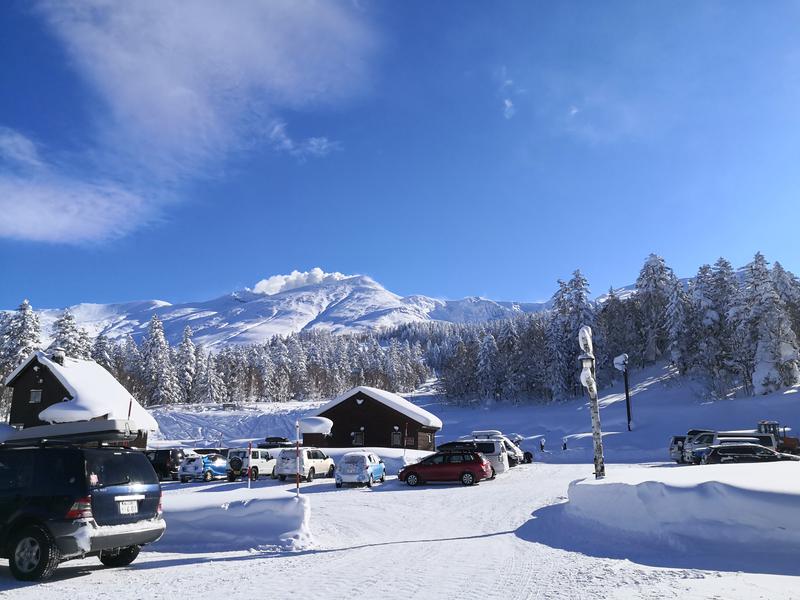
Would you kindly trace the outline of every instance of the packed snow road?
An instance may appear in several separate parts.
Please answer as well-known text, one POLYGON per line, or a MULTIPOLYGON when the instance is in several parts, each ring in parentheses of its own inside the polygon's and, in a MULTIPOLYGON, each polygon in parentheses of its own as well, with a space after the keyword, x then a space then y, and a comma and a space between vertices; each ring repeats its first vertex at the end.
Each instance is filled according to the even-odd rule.
MULTIPOLYGON (((311 501, 312 544, 302 551, 238 551, 210 553, 146 551, 127 569, 104 569, 96 558, 64 563, 50 582, 26 585, 12 579, 5 560, 0 567, 0 597, 40 599, 215 598, 224 596, 228 600, 262 598, 503 598, 748 598, 791 597, 800 587, 800 579, 792 573, 778 573, 758 564, 747 572, 687 568, 685 558, 674 559, 668 554, 656 555, 640 564, 616 556, 608 541, 559 521, 558 504, 564 501, 570 480, 591 476, 591 465, 525 464, 495 479, 469 488, 458 485, 432 485, 412 489, 393 479, 371 489, 336 489, 329 478, 303 485, 303 492, 311 501)), ((222 482, 209 484, 167 485, 165 494, 216 493, 244 484, 222 482)), ((292 486, 267 479, 256 485, 273 487, 276 494, 292 494, 292 486)), ((197 521, 197 536, 201 540, 204 528, 221 525, 197 521)))

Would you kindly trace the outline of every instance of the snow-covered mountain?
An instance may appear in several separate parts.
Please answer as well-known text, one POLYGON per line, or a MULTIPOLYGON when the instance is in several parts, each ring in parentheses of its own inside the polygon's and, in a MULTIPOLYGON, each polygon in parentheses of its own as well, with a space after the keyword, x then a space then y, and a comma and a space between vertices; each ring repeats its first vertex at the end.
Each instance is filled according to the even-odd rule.
MULTIPOLYGON (((472 322, 498 319, 525 312, 535 312, 545 307, 545 303, 522 303, 500 302, 478 297, 471 297, 459 300, 444 300, 418 295, 402 297, 389 291, 369 277, 360 275, 322 274, 325 276, 288 280, 289 276, 277 276, 283 278, 281 286, 274 285, 273 278, 260 282, 252 289, 247 289, 207 301, 173 304, 159 300, 114 304, 80 304, 69 307, 79 324, 87 329, 92 336, 102 333, 113 339, 122 337, 129 333, 137 339, 143 335, 153 314, 157 314, 163 322, 167 337, 173 343, 179 342, 185 325, 190 325, 195 333, 195 340, 210 347, 263 342, 276 334, 285 335, 303 330, 317 329, 340 333, 391 327, 406 323, 433 320, 452 322, 472 322)), ((63 309, 38 310, 45 336, 63 309)))

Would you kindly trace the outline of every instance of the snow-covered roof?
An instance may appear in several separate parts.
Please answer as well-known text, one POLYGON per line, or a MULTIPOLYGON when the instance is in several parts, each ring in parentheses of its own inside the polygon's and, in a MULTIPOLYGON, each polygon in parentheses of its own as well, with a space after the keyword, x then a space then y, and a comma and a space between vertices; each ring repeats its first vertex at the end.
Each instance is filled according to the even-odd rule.
POLYGON ((59 423, 85 421, 105 416, 109 419, 125 420, 130 418, 140 430, 158 431, 158 423, 106 369, 94 361, 65 357, 63 365, 54 361, 42 352, 34 352, 6 378, 6 386, 35 358, 40 364, 48 369, 64 387, 72 398, 66 401, 53 404, 39 413, 39 419, 51 423, 59 423))
POLYGON ((438 417, 414 404, 394 393, 379 389, 367 386, 359 386, 349 390, 310 414, 318 416, 356 394, 360 392, 385 405, 426 426, 439 429, 442 429, 442 422, 438 417))

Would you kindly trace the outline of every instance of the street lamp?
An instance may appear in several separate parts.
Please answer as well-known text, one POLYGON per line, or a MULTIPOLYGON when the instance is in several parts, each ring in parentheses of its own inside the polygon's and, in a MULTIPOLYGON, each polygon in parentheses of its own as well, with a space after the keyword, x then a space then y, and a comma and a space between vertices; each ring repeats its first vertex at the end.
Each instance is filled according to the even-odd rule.
POLYGON ((592 341, 592 332, 589 326, 584 325, 579 329, 578 341, 583 353, 578 357, 581 362, 582 369, 580 377, 581 384, 587 389, 590 400, 590 411, 591 415, 594 453, 595 478, 599 479, 605 477, 605 472, 599 409, 595 376, 595 360, 592 341))
POLYGON ((625 393, 626 399, 627 419, 628 431, 632 431, 631 405, 629 388, 628 365, 628 354, 621 354, 614 359, 614 367, 623 373, 624 377, 625 393))

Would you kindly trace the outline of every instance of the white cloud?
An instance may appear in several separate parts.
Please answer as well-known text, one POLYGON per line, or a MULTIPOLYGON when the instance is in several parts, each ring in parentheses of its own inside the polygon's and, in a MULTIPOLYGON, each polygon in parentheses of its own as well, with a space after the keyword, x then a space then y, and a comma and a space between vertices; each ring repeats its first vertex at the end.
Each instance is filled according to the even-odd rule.
MULTIPOLYGON (((128 219, 128 213, 156 214, 167 190, 177 191, 183 181, 204 176, 233 153, 259 144, 284 150, 301 160, 324 156, 342 146, 322 135, 294 142, 282 128, 285 138, 277 140, 271 134, 282 110, 301 111, 342 102, 363 90, 375 39, 357 10, 345 3, 285 0, 234 2, 137 0, 133 2, 111 2, 107 0, 41 0, 37 10, 66 49, 70 62, 100 100, 89 143, 70 165, 61 160, 55 169, 52 159, 42 158, 33 142, 14 131, 0 127, 0 159, 13 166, 13 175, 3 174, 0 184, 7 195, 0 199, 3 209, 13 207, 15 219, 35 215, 77 227, 77 234, 71 237, 57 227, 51 241, 103 239, 128 232, 151 219, 128 219), (116 184, 98 183, 99 179, 120 182, 116 184), (70 198, 70 208, 65 208, 64 198, 70 198)), ((36 227, 14 229, 6 222, 0 223, 0 236, 38 240, 44 239, 36 227)))
POLYGON ((111 182, 88 183, 49 174, 34 179, 2 174, 0 178, 0 237, 41 242, 76 243, 103 240, 127 234, 154 216, 152 202, 111 182))
POLYGON ((255 284, 252 291, 270 295, 305 286, 341 280, 352 276, 337 272, 329 273, 324 272, 321 268, 317 267, 305 272, 300 272, 296 270, 288 275, 276 275, 262 280, 255 284))
POLYGON ((326 137, 312 137, 305 140, 295 141, 287 132, 286 122, 280 121, 276 121, 271 128, 269 136, 274 148, 277 150, 286 152, 302 161, 309 157, 323 157, 334 151, 341 150, 341 143, 330 140, 326 137))
POLYGON ((29 167, 38 168, 42 166, 37 149, 33 141, 15 130, 5 127, 0 126, 0 159, 13 163, 18 167, 29 167))
POLYGON ((503 114, 506 119, 511 119, 515 115, 516 111, 512 100, 507 97, 504 101, 504 109, 503 114))

